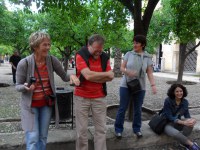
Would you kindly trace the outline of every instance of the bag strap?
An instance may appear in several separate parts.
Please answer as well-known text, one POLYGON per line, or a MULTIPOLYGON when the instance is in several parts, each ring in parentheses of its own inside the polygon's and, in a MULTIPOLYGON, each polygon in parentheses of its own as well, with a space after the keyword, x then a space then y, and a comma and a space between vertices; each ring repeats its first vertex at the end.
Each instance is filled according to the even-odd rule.
MULTIPOLYGON (((140 69, 138 79, 141 77, 143 65, 144 57, 144 55, 142 55, 142 65, 140 69)), ((127 82, 127 78, 125 74, 126 84, 127 82)), ((137 77, 136 76, 136 78, 137 78, 137 77)))
POLYGON ((144 57, 144 55, 141 55, 142 59, 142 63, 139 74, 139 79, 141 77, 143 65, 144 57))
POLYGON ((43 92, 46 98, 46 96, 47 96, 44 90, 43 84, 41 78, 38 68, 36 62, 35 63, 35 68, 39 78, 40 83, 42 87, 43 92))
MULTIPOLYGON (((164 110, 164 108, 163 108, 157 113, 160 115, 161 115, 164 110)), ((181 110, 177 110, 175 114, 177 117, 179 115, 180 111, 181 110)))

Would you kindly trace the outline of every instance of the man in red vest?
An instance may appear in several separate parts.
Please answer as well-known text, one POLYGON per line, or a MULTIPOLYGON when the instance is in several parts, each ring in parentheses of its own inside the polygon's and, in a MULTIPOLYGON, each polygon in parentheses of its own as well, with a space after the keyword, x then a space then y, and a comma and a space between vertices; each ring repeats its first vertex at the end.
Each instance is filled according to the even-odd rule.
POLYGON ((109 58, 106 53, 103 52, 104 39, 101 35, 95 34, 90 37, 88 41, 88 46, 82 48, 76 55, 76 71, 79 78, 81 82, 80 86, 75 87, 75 93, 74 91, 75 99, 74 97, 75 104, 76 126, 76 132, 77 136, 76 145, 76 150, 88 150, 88 140, 87 136, 88 116, 91 109, 94 124, 95 128, 94 143, 95 150, 106 150, 106 108, 107 104, 106 103, 105 96, 107 95, 106 86, 106 81, 110 81, 114 78, 114 74, 111 69, 110 64, 109 58))

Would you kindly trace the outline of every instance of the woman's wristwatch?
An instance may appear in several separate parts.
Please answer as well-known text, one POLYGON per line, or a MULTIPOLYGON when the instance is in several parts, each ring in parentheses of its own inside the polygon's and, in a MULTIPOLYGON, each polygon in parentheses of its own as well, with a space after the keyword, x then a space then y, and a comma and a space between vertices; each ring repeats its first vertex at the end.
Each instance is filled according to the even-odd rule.
POLYGON ((155 86, 155 84, 152 84, 151 87, 155 86))

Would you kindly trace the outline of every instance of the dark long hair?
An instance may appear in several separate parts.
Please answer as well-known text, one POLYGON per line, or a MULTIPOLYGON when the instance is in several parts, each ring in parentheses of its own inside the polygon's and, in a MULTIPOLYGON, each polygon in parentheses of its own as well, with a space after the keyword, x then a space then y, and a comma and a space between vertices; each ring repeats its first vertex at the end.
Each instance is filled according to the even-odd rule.
POLYGON ((188 93, 186 87, 185 87, 181 84, 172 84, 170 88, 168 90, 167 95, 172 99, 176 98, 175 97, 175 89, 178 87, 182 89, 183 91, 183 97, 182 98, 186 97, 188 93))

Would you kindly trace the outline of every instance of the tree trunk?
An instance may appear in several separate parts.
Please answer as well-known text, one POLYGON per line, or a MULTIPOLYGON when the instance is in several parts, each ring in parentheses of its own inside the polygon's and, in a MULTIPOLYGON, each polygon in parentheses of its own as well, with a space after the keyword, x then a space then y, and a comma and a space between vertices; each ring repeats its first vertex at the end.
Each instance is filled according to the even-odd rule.
POLYGON ((122 72, 120 71, 121 63, 121 58, 122 54, 119 48, 116 48, 115 50, 114 65, 114 70, 113 68, 114 76, 117 77, 121 77, 122 76, 122 72))
POLYGON ((142 12, 142 0, 135 0, 134 3, 133 19, 134 21, 134 36, 140 34, 146 36, 147 36, 148 31, 150 23, 154 10, 156 6, 159 1, 160 0, 154 0, 148 1, 148 4, 144 12, 142 12))
POLYGON ((177 81, 178 83, 182 83, 183 72, 184 70, 184 65, 186 57, 185 54, 186 56, 186 52, 187 44, 183 43, 180 43, 179 50, 179 61, 178 76, 177 81))
MULTIPOLYGON (((148 31, 150 22, 155 8, 159 0, 149 0, 146 8, 145 9, 144 14, 143 16, 142 9, 142 0, 117 0, 120 2, 128 9, 133 17, 134 23, 134 36, 138 35, 139 34, 146 36, 147 36, 148 31)), ((129 107, 128 116, 129 120, 132 120, 133 116, 133 112, 132 107, 129 107)), ((132 104, 131 102, 129 106, 132 106, 132 104)))
POLYGON ((64 56, 64 62, 63 63, 64 71, 67 72, 68 68, 68 58, 65 54, 64 56))
POLYGON ((135 21, 134 26, 134 36, 138 35, 142 35, 146 36, 146 34, 144 30, 144 28, 141 21, 135 21))
POLYGON ((64 67, 64 71, 67 72, 69 66, 68 65, 69 55, 70 57, 71 51, 71 47, 65 47, 64 50, 64 54, 63 52, 64 56, 64 64, 63 62, 64 67))
POLYGON ((139 34, 147 36, 145 34, 144 28, 144 25, 142 21, 142 1, 140 0, 138 0, 134 2, 134 7, 135 5, 134 10, 134 36, 139 34))

